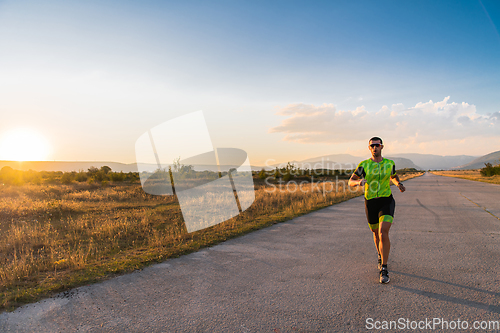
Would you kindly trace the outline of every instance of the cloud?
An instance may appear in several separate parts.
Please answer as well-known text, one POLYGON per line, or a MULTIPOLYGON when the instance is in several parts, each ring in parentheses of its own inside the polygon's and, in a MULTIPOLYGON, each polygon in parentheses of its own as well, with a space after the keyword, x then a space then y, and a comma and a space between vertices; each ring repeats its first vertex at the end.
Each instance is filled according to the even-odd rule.
POLYGON ((464 102, 460 103, 450 102, 449 96, 436 103, 432 101, 418 103, 413 107, 406 108, 402 103, 394 104, 390 107, 384 105, 379 111, 374 112, 366 110, 364 106, 348 111, 338 110, 334 104, 325 104, 318 106, 303 103, 291 104, 279 110, 278 115, 287 116, 280 125, 270 129, 269 133, 284 133, 286 137, 282 140, 301 143, 339 143, 363 140, 375 135, 401 142, 405 141, 419 144, 439 140, 462 140, 469 137, 484 138, 500 137, 500 111, 484 115, 478 114, 475 106, 464 102))

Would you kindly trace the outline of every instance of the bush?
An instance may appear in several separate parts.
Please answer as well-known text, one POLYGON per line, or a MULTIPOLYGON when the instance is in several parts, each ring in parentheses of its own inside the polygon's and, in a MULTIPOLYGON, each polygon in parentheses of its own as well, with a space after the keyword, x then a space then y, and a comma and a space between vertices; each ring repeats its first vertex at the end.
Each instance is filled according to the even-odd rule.
POLYGON ((133 183, 140 180, 140 177, 138 172, 128 172, 130 173, 126 174, 126 180, 127 180, 131 183, 133 183))
POLYGON ((494 166, 490 163, 485 163, 485 167, 480 170, 481 175, 486 177, 490 177, 496 175, 500 175, 500 164, 494 166))
POLYGON ((281 173, 279 169, 278 168, 277 166, 275 169, 274 176, 274 178, 277 179, 281 177, 281 173))
POLYGON ((13 185, 20 186, 24 184, 23 173, 23 171, 15 170, 8 166, 4 166, 0 171, 0 179, 1 183, 8 185, 13 185))
POLYGON ((124 181, 127 175, 122 172, 119 173, 115 172, 111 172, 110 174, 109 172, 109 177, 111 180, 112 181, 124 181))
POLYGON ((103 170, 99 170, 93 177, 95 180, 101 182, 106 180, 107 181, 109 180, 108 176, 103 170))
POLYGON ((103 173, 108 174, 112 169, 108 166, 102 166, 100 169, 100 171, 105 172, 103 173))
POLYGON ((99 169, 93 166, 92 166, 88 169, 87 174, 87 176, 90 177, 92 177, 96 175, 99 171, 99 169))
POLYGON ((66 185, 71 184, 74 178, 72 173, 70 172, 66 172, 62 175, 61 179, 61 183, 66 185))
POLYGON ((34 171, 30 169, 31 170, 25 171, 23 173, 23 178, 24 182, 38 185, 42 183, 42 179, 39 172, 34 171))
POLYGON ((0 176, 6 175, 10 174, 14 172, 14 169, 12 167, 8 166, 4 166, 0 171, 0 176))
POLYGON ((81 171, 79 172, 75 175, 75 180, 79 182, 83 182, 87 181, 88 177, 86 172, 81 171))
POLYGON ((54 184, 58 183, 59 179, 58 180, 57 173, 55 172, 44 172, 44 182, 48 184, 54 184))
POLYGON ((402 169, 398 169, 397 172, 398 175, 404 175, 408 173, 415 173, 419 171, 415 168, 404 168, 402 169))

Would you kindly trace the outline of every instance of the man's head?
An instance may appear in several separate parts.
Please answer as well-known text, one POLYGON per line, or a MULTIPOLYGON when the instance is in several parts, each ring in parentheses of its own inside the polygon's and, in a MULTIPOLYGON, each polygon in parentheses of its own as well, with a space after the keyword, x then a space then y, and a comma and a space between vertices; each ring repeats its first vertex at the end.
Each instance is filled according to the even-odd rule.
POLYGON ((376 158, 381 156, 381 152, 383 148, 382 139, 378 137, 372 137, 369 141, 369 146, 370 152, 371 152, 373 157, 376 158))

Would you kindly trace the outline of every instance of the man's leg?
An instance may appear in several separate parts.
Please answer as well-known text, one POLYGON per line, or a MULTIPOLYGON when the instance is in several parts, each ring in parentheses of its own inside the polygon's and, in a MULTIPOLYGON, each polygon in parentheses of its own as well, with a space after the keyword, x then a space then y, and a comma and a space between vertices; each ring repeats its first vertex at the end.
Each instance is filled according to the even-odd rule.
POLYGON ((392 217, 388 215, 383 215, 381 219, 379 231, 379 238, 380 240, 379 247, 382 257, 382 263, 380 273, 380 283, 389 283, 390 279, 388 273, 387 265, 390 249, 389 230, 392 224, 392 217), (382 221, 382 218, 388 218, 384 221, 382 221), (390 217, 391 222, 387 221, 390 217))
POLYGON ((389 258, 390 246, 389 232, 391 225, 392 227, 392 217, 390 216, 385 215, 382 217, 389 217, 391 221, 391 222, 384 220, 384 221, 380 223, 379 232, 379 243, 378 250, 382 257, 382 265, 387 265, 388 259, 389 258))
POLYGON ((379 246, 380 242, 379 233, 379 223, 375 223, 377 224, 369 224, 370 230, 371 230, 373 234, 373 238, 375 246, 377 251, 378 257, 378 269, 380 270, 382 266, 382 264, 379 246))
POLYGON ((395 202, 392 195, 386 200, 390 201, 385 205, 384 205, 380 211, 379 220, 380 227, 379 228, 379 237, 380 241, 379 246, 380 252, 382 256, 382 265, 380 272, 380 283, 389 283, 390 279, 388 275, 388 271, 387 266, 389 256, 390 248, 389 231, 392 224, 393 220, 395 206, 395 202))
POLYGON ((380 245, 380 239, 379 235, 380 233, 379 229, 380 221, 379 223, 380 217, 379 219, 380 209, 380 199, 373 199, 371 200, 365 200, 365 210, 368 223, 370 229, 373 233, 373 238, 375 246, 377 251, 378 257, 378 269, 380 270, 382 265, 380 245))
POLYGON ((369 225, 372 232, 373 232, 373 236, 375 247, 376 245, 377 253, 379 254, 381 253, 379 248, 380 244, 380 239, 379 235, 380 233, 379 228, 379 224, 375 224, 377 225, 369 225))

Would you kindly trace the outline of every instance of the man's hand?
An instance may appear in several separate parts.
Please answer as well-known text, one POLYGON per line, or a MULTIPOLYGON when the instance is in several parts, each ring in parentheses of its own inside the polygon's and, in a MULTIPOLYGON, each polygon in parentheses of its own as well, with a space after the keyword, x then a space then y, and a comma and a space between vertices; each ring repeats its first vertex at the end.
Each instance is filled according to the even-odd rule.
POLYGON ((359 179, 361 178, 355 174, 357 173, 353 173, 348 182, 348 185, 352 187, 360 186, 364 186, 364 185, 366 182, 367 181, 363 178, 359 179))
POLYGON ((401 183, 400 183, 396 186, 399 188, 400 192, 405 192, 406 189, 405 188, 403 184, 401 183))

